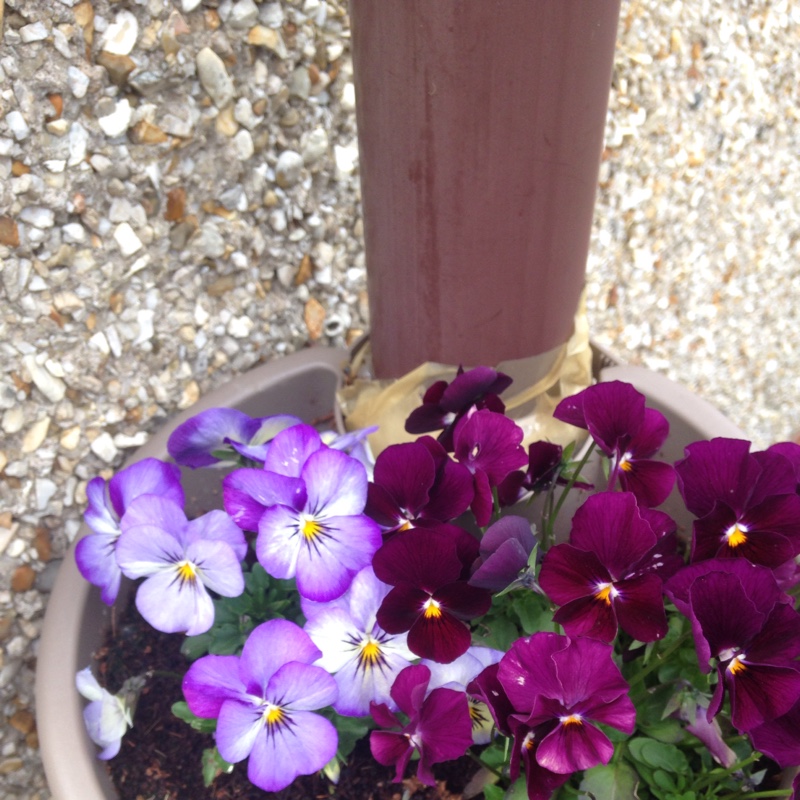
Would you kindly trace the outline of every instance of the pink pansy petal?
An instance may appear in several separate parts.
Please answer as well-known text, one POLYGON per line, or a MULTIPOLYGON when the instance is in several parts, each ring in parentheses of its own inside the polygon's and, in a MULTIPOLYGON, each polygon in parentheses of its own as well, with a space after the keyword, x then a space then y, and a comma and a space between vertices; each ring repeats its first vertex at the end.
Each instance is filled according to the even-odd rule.
POLYGON ((529 711, 532 707, 534 700, 540 695, 559 698, 564 691, 553 668, 543 669, 542 664, 552 664, 553 655, 567 646, 567 639, 554 633, 543 633, 514 642, 505 657, 501 660, 498 671, 499 680, 513 706, 520 711, 529 711))
POLYGON ((470 506, 479 527, 484 527, 489 524, 494 506, 494 502, 489 477, 483 471, 478 471, 473 474, 473 497, 470 506))
POLYGON ((425 744, 423 756, 428 763, 435 763, 460 758, 472 744, 472 726, 466 694, 462 691, 439 687, 432 690, 426 699, 421 712, 418 730, 425 740, 425 744))
POLYGON ((264 462, 264 469, 270 471, 293 478, 299 478, 303 467, 309 457, 323 446, 319 433, 313 427, 301 424, 289 428, 277 434, 271 443, 264 462))
POLYGON ((609 604, 592 596, 586 596, 567 603, 559 608, 553 616, 553 620, 564 627, 565 633, 572 637, 582 636, 608 643, 612 641, 617 633, 618 626, 613 604, 609 604))
POLYGON ((632 433, 640 429, 645 419, 645 397, 629 384, 618 381, 612 381, 594 385, 585 390, 583 404, 586 426, 593 438, 607 455, 611 455, 620 449, 622 443, 628 441, 632 433))
POLYGON ((303 468, 302 476, 308 490, 307 507, 313 509, 325 509, 326 516, 350 516, 362 513, 366 502, 368 482, 365 469, 361 463, 342 452, 325 447, 310 456, 303 468))
POLYGON ((604 704, 591 702, 591 718, 597 722, 612 726, 626 733, 631 733, 635 730, 636 709, 631 699, 626 693, 604 704))
POLYGON ((214 608, 212 600, 199 580, 189 581, 177 580, 176 570, 165 570, 148 577, 139 587, 136 594, 136 607, 148 623, 158 630, 167 633, 184 632, 188 635, 197 635, 208 630, 214 622, 214 608))
POLYGON ((392 765, 396 766, 395 782, 402 782, 405 771, 414 749, 409 743, 408 738, 402 734, 386 731, 372 731, 370 735, 370 749, 373 756, 378 763, 388 766, 392 765))
POLYGON ((279 791, 290 785, 297 776, 312 774, 322 769, 336 754, 338 736, 335 728, 328 720, 315 713, 300 711, 290 713, 292 723, 290 727, 278 728, 274 735, 263 734, 258 737, 253 746, 248 765, 248 778, 255 785, 266 791, 279 791))
POLYGON ((545 555, 540 573, 540 585, 549 598, 556 604, 562 605, 581 597, 592 596, 598 592, 597 585, 611 581, 610 573, 600 562, 595 554, 566 543, 553 546, 545 555))
POLYGON ((669 422, 661 412, 653 408, 645 408, 644 421, 637 431, 630 439, 628 443, 628 449, 640 458, 648 458, 654 455, 668 438, 669 432, 669 422))
POLYGON ((144 494, 161 495, 183 508, 184 494, 180 481, 180 470, 175 464, 169 464, 154 458, 145 458, 123 469, 111 478, 108 487, 111 502, 118 515, 122 516, 131 502, 137 497, 144 494))
POLYGON ((436 476, 436 471, 433 457, 422 443, 410 442, 390 446, 384 449, 376 460, 374 474, 374 483, 383 488, 388 494, 405 508, 415 513, 428 503, 429 491, 433 484, 436 476))
MULTIPOLYGON (((373 703, 370 704, 370 712, 376 724, 386 728, 401 727, 402 723, 389 709, 386 703, 373 703)), ((393 700, 393 705, 396 705, 393 700)))
POLYGON ((745 657, 743 669, 734 674, 727 668, 725 674, 726 687, 730 693, 731 703, 731 722, 740 731, 748 731, 757 726, 787 713, 800 698, 800 673, 793 667, 756 664, 750 664, 745 657))
POLYGON ((409 630, 420 615, 423 604, 429 599, 430 595, 410 584, 404 583, 393 588, 385 597, 377 613, 377 622, 383 630, 391 634, 398 634, 409 630))
POLYGON ((560 724, 539 743, 535 758, 541 767, 560 774, 568 774, 608 763, 614 751, 613 745, 605 735, 593 725, 582 722, 560 724))
POLYGON ((239 658, 235 656, 208 655, 201 658, 190 666, 182 681, 182 690, 188 706, 195 716, 206 718, 218 718, 223 701, 229 699, 244 698, 247 690, 239 675, 239 658))
POLYGON ((633 493, 640 502, 647 507, 656 507, 665 501, 671 492, 675 482, 675 473, 672 466, 663 462, 645 459, 636 459, 628 462, 629 469, 620 469, 619 476, 621 486, 625 491, 633 493))
POLYGON ((649 642, 664 638, 668 629, 663 598, 662 582, 660 578, 652 574, 620 582, 618 588, 620 594, 612 601, 620 627, 635 639, 641 642, 649 642))
POLYGON ((306 487, 301 479, 288 477, 258 469, 242 468, 231 473, 222 480, 224 509, 242 530, 257 531, 260 519, 266 509, 276 505, 283 505, 293 508, 302 508, 306 500, 306 487))
POLYGON ((266 693, 266 698, 275 698, 283 706, 291 707, 292 712, 314 710, 330 705, 335 701, 338 695, 338 688, 334 679, 329 673, 320 667, 294 661, 283 664, 270 678, 266 693))
POLYGON ((295 624, 287 620, 275 619, 261 624, 251 632, 244 646, 240 659, 240 674, 249 691, 263 697, 272 675, 284 664, 293 661, 310 664, 317 660, 322 654, 307 634, 295 624))

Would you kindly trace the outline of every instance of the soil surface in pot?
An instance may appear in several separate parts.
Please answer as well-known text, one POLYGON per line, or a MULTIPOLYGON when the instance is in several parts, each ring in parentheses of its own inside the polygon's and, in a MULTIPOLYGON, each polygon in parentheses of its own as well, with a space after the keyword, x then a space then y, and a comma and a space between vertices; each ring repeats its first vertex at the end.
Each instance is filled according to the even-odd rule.
POLYGON ((152 671, 157 674, 148 679, 136 709, 133 728, 125 735, 119 755, 108 762, 108 768, 121 800, 140 800, 147 798, 172 800, 324 800, 461 800, 464 787, 477 770, 476 763, 467 757, 433 767, 438 786, 429 788, 418 782, 415 777, 407 778, 402 784, 393 782, 394 768, 382 766, 372 759, 366 739, 359 742, 336 786, 321 775, 300 777, 286 790, 275 793, 264 792, 253 786, 246 778, 246 763, 238 764, 230 775, 219 775, 210 787, 204 787, 200 766, 203 751, 213 745, 211 736, 196 731, 171 713, 173 703, 183 700, 180 678, 187 668, 187 659, 179 652, 183 637, 156 632, 140 617, 132 601, 118 617, 97 657, 101 684, 117 692, 127 678, 152 671))

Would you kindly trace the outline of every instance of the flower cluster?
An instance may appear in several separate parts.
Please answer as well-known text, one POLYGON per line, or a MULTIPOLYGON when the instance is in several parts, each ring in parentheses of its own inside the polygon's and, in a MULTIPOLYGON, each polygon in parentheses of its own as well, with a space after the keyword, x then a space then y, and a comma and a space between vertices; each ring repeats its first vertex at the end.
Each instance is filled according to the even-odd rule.
MULTIPOLYGON (((800 544, 800 447, 784 443, 754 454, 746 441, 723 439, 693 443, 675 467, 657 458, 669 432, 666 418, 629 384, 601 383, 559 403, 554 416, 589 433, 581 455, 545 441, 522 447, 522 433, 497 397, 511 382, 504 374, 482 366, 430 387, 406 426, 417 440, 391 446, 371 461, 363 432, 336 437, 288 415, 255 419, 230 409, 207 410, 175 429, 168 447, 178 466, 147 458, 87 487, 89 534, 77 544, 76 563, 108 605, 116 601, 122 576, 139 581, 135 605, 158 631, 188 633, 193 659, 182 682, 186 718, 208 721, 214 732, 213 751, 222 763, 247 762, 248 779, 267 792, 284 789, 298 776, 324 770, 334 779, 352 744, 342 731, 369 733, 370 752, 402 780, 414 758, 419 781, 434 786, 435 764, 470 754, 485 765, 477 777, 488 800, 523 792, 532 800, 586 795, 676 799, 792 796, 793 789, 773 788, 757 760, 763 753, 781 768, 800 763, 800 616, 795 609, 800 544), (179 470, 221 466, 223 508, 187 519, 179 470), (658 506, 677 491, 694 520, 690 534, 658 506), (240 638, 219 640, 217 618, 237 602, 240 638), (242 611, 245 596, 259 609, 242 611), (289 592, 297 602, 275 599, 289 592)), ((131 721, 128 708, 83 671, 77 685, 90 701, 86 724, 104 759, 114 756, 131 721)))

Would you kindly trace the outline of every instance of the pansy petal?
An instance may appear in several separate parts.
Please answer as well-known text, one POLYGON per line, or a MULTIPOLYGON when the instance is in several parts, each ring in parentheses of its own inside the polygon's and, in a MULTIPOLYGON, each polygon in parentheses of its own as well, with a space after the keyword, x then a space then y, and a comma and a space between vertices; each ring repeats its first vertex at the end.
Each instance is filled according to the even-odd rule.
POLYGON ((314 428, 308 425, 302 424, 288 428, 277 434, 271 442, 264 464, 264 469, 288 477, 299 478, 303 467, 310 456, 322 447, 320 435, 314 428))
POLYGON ((301 479, 288 477, 259 469, 243 468, 230 473, 222 480, 224 509, 243 531, 257 531, 261 516, 267 508, 277 505, 284 505, 291 508, 302 508, 306 500, 306 489, 301 479))
POLYGON ((258 737, 266 738, 265 725, 261 708, 250 700, 246 702, 235 699, 228 699, 223 702, 219 713, 215 736, 216 745, 223 758, 230 763, 238 763, 249 756, 258 737))
POLYGON ((226 439, 247 443, 258 428, 258 422, 239 410, 232 408, 212 408, 198 413, 177 427, 170 435, 167 446, 170 456, 178 463, 194 468, 210 466, 220 460, 211 453, 224 448, 226 439))
POLYGON ((381 648, 381 658, 376 662, 362 662, 357 658, 351 659, 335 677, 339 690, 339 696, 333 707, 338 713, 345 716, 364 716, 369 714, 371 703, 385 706, 391 709, 396 709, 396 705, 390 694, 393 683, 397 675, 411 663, 405 658, 385 648, 381 648))
POLYGON ((362 514, 366 501, 368 483, 364 465, 342 452, 328 448, 324 448, 312 454, 305 463, 302 473, 308 492, 308 507, 314 509, 325 509, 325 514, 332 517, 362 514))
POLYGON ((312 711, 332 704, 337 698, 338 688, 334 679, 328 672, 318 666, 314 666, 295 661, 291 661, 281 666, 271 677, 266 692, 267 698, 273 698, 283 706, 290 707, 293 714, 296 710, 303 711, 312 711))
POLYGON ((382 451, 376 460, 374 474, 374 482, 388 492, 402 507, 416 514, 428 502, 430 489, 436 476, 434 460, 426 447, 418 442, 409 442, 389 446, 382 451))
POLYGON ((619 595, 613 599, 614 610, 620 627, 635 639, 641 642, 652 642, 664 637, 668 629, 664 605, 661 579, 655 575, 651 574, 621 582, 617 586, 619 595))
POLYGON ((764 664, 749 664, 746 659, 735 672, 729 667, 725 672, 726 687, 730 693, 731 703, 731 722, 740 731, 748 731, 763 723, 787 713, 800 697, 800 672, 793 667, 764 664))
POLYGON ((130 502, 121 520, 120 526, 122 531, 141 525, 155 526, 171 534, 179 541, 183 541, 183 532, 187 525, 187 518, 182 506, 167 498, 153 494, 145 494, 137 497, 130 502))
POLYGON ((274 506, 263 511, 257 527, 256 554, 259 562, 271 576, 282 579, 292 578, 296 575, 297 560, 301 550, 303 536, 299 530, 299 518, 297 512, 285 506, 274 506))
POLYGON ((391 634, 398 634, 408 631, 422 612, 423 604, 429 599, 430 595, 413 585, 406 583, 402 583, 392 589, 385 597, 377 613, 377 622, 383 630, 391 634))
POLYGON ((491 605, 491 595, 489 591, 470 585, 463 581, 456 581, 437 589, 432 596, 444 608, 455 617, 461 619, 472 619, 487 613, 491 605))
POLYGON ((593 596, 586 596, 569 602, 560 607, 553 616, 553 620, 564 627, 565 632, 572 637, 582 636, 608 643, 612 641, 617 633, 618 625, 613 605, 593 596))
POLYGON ((195 716, 206 718, 218 718, 223 701, 229 699, 244 699, 246 688, 239 675, 239 658, 235 656, 206 655, 191 664, 183 679, 182 690, 188 706, 195 716))
POLYGON ((800 763, 800 738, 796 735, 800 727, 800 702, 797 702, 788 712, 775 719, 771 720, 748 731, 750 737, 754 747, 774 760, 784 769, 800 763))
POLYGON ((107 494, 107 482, 101 477, 96 477, 89 481, 86 487, 86 495, 88 503, 84 516, 84 520, 94 533, 115 537, 119 535, 120 531, 118 516, 110 504, 110 499, 107 494))
POLYGON ((121 470, 110 479, 108 487, 111 502, 118 515, 122 516, 131 502, 137 497, 144 494, 162 495, 182 508, 184 503, 184 494, 180 480, 180 469, 175 465, 152 458, 145 458, 121 470))
POLYGON ((231 547, 226 542, 220 541, 199 540, 189 544, 185 552, 185 559, 193 564, 199 578, 206 587, 224 597, 238 597, 244 590, 244 580, 239 559, 231 547))
POLYGON ((561 723, 540 742, 536 752, 536 761, 544 768, 560 774, 568 774, 608 763, 614 751, 613 745, 606 735, 593 725, 578 721, 574 722, 561 723))
POLYGON ((120 588, 122 574, 116 559, 116 547, 117 537, 98 534, 90 534, 79 540, 74 550, 76 563, 83 578, 92 584, 101 588, 101 598, 105 604, 110 606, 114 604, 120 588))
POLYGON ((588 430, 602 451, 610 455, 621 451, 623 443, 627 443, 634 434, 640 430, 645 418, 645 397, 631 385, 618 380, 596 384, 583 391, 583 410, 588 430))
POLYGON ((139 525, 128 529, 118 538, 116 549, 117 561, 124 575, 133 579, 148 576, 172 566, 184 559, 184 550, 177 538, 159 527, 148 525, 139 525))
POLYGON ((370 735, 370 749, 372 755, 378 763, 388 766, 394 765, 396 768, 395 781, 400 783, 403 779, 406 767, 415 749, 409 744, 409 740, 404 734, 387 731, 372 731, 370 735))
POLYGON ((188 522, 186 533, 187 537, 224 542, 232 548, 238 560, 243 561, 247 555, 248 545, 241 528, 236 525, 227 513, 219 509, 214 509, 188 522))
POLYGON ((316 661, 322 654, 308 635, 294 623, 287 620, 273 619, 259 625, 250 634, 245 644, 241 655, 240 668, 241 677, 252 693, 264 697, 270 679, 282 665, 292 661, 310 664, 316 661))
POLYGON ((177 574, 177 570, 165 570, 149 576, 139 587, 136 594, 136 607, 145 620, 157 630, 167 633, 183 632, 191 636, 206 632, 214 622, 214 604, 200 580, 181 580, 177 574))
POLYGON ((298 775, 309 775, 322 769, 335 756, 338 742, 338 736, 335 728, 328 720, 317 714, 301 711, 292 713, 290 726, 279 728, 274 735, 260 735, 254 743, 248 764, 248 778, 253 784, 266 791, 272 792, 287 788, 298 775))
POLYGON ((409 649, 415 654, 421 657, 445 663, 451 662, 467 651, 471 643, 471 634, 469 628, 462 622, 446 612, 436 617, 426 617, 422 615, 416 620, 409 631, 407 641, 409 649))
POLYGON ((673 467, 667 463, 646 459, 636 459, 627 462, 619 472, 620 484, 624 490, 633 494, 641 504, 647 507, 655 507, 664 502, 670 494, 675 483, 675 473, 673 467))
POLYGON ((566 543, 550 548, 544 558, 540 572, 539 581, 543 590, 554 603, 562 605, 582 597, 593 596, 599 591, 598 586, 610 582, 611 577, 608 571, 600 562, 595 554, 566 543))
POLYGON ((394 585, 404 582, 419 586, 430 593, 439 587, 458 579, 462 569, 455 538, 446 533, 420 529, 415 529, 404 532, 391 538, 375 554, 373 560, 373 568, 378 578, 387 584, 394 585))

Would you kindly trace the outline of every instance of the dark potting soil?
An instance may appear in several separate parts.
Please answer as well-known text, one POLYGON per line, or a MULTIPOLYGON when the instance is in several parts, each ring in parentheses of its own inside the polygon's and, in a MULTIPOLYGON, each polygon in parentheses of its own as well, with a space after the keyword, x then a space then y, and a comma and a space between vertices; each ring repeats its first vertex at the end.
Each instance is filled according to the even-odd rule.
POLYGON ((187 669, 187 661, 180 651, 182 637, 154 631, 139 615, 132 601, 116 621, 97 657, 101 685, 117 692, 127 678, 153 671, 159 673, 148 679, 136 709, 133 728, 123 738, 120 753, 108 763, 109 772, 122 800, 310 800, 456 800, 461 800, 464 787, 477 770, 476 763, 467 757, 434 766, 437 787, 425 787, 412 776, 400 784, 393 781, 395 768, 379 765, 371 756, 367 739, 358 743, 336 786, 320 774, 298 778, 290 787, 276 793, 267 793, 253 786, 246 778, 246 761, 236 765, 232 773, 219 775, 210 787, 204 786, 201 769, 202 751, 213 746, 213 736, 196 731, 171 713, 172 704, 183 699, 180 676, 187 669))

